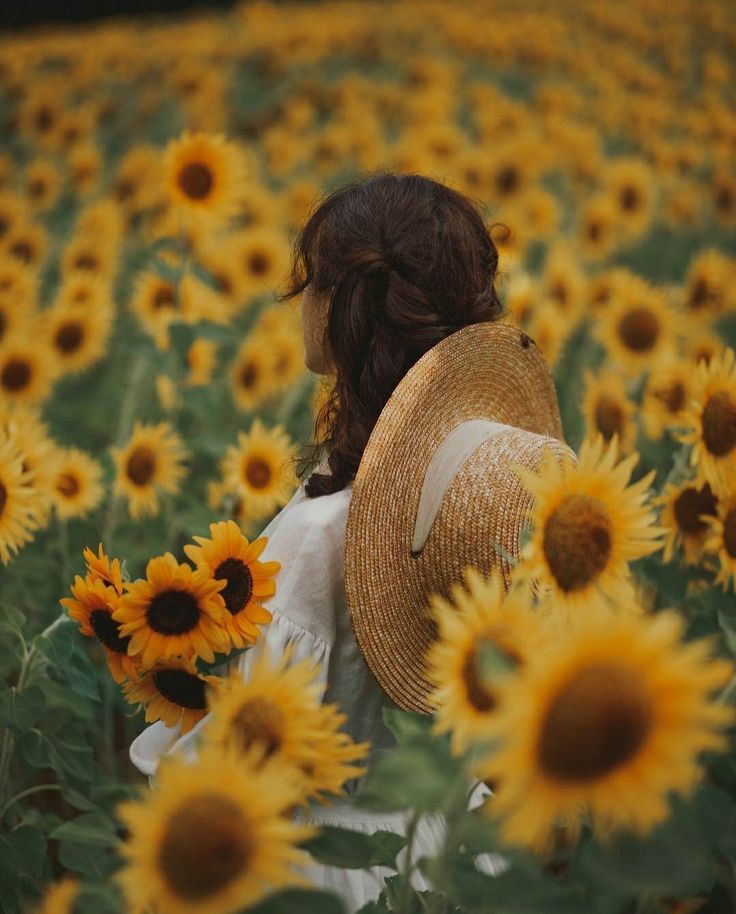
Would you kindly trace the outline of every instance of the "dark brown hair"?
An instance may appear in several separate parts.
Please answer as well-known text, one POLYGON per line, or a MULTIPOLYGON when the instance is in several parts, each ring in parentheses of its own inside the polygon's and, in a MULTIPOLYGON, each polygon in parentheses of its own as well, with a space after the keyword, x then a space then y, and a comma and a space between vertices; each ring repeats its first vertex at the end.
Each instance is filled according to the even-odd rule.
POLYGON ((296 473, 300 479, 313 469, 327 449, 331 474, 311 473, 304 490, 309 498, 336 492, 354 480, 367 441, 382 409, 400 380, 421 356, 442 339, 468 324, 499 319, 504 312, 494 285, 499 258, 478 204, 447 186, 421 175, 380 172, 361 182, 350 183, 329 194, 317 206, 295 240, 290 288, 277 299, 282 302, 302 292, 310 282, 315 293, 329 293, 327 336, 335 368, 335 384, 316 421, 314 439, 297 462, 296 473))

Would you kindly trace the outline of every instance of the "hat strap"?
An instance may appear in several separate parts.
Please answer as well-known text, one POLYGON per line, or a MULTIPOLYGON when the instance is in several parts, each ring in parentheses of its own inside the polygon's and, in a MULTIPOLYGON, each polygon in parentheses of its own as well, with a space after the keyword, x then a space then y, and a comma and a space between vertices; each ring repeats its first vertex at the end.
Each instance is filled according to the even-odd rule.
POLYGON ((482 443, 491 437, 513 427, 499 422, 483 419, 471 419, 459 423, 448 433, 433 454, 424 477, 415 524, 411 553, 412 557, 417 557, 423 549, 443 497, 447 489, 467 458, 482 443))

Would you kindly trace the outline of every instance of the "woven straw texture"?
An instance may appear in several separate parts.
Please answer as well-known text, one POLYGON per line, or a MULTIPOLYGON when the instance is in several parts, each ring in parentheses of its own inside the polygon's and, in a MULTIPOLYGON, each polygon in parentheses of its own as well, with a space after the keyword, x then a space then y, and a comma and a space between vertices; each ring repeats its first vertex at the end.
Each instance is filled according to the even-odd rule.
POLYGON ((430 712, 436 707, 430 701, 431 686, 424 673, 425 652, 436 636, 435 625, 427 612, 430 594, 449 596, 452 583, 461 580, 464 567, 471 563, 485 574, 500 567, 507 587, 512 569, 494 548, 494 541, 518 558, 520 535, 532 506, 532 498, 508 466, 513 461, 536 471, 545 448, 574 455, 564 442, 555 389, 548 367, 532 339, 517 328, 498 321, 470 325, 448 336, 421 357, 401 380, 380 415, 368 441, 353 486, 345 540, 345 582, 348 607, 359 648, 378 682, 395 703, 407 710, 430 712), (411 544, 424 475, 435 450, 457 423, 474 418, 492 419, 515 427, 483 442, 472 452, 448 487, 421 554, 412 558, 411 544))

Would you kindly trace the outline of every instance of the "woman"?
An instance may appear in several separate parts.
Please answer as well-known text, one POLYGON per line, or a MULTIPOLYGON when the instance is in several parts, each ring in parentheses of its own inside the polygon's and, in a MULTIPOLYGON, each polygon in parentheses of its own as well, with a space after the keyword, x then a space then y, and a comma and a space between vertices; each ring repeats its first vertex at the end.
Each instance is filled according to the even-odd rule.
MULTIPOLYGON (((267 649, 278 655, 291 643, 295 658, 318 658, 326 687, 324 702, 338 702, 348 718, 344 728, 356 742, 371 741, 369 765, 395 744, 382 721, 383 708, 398 706, 385 694, 359 650, 347 608, 343 565, 346 524, 354 479, 371 432, 396 385, 423 354, 461 327, 498 320, 503 310, 494 286, 498 256, 478 208, 459 192, 423 176, 384 173, 339 189, 324 200, 308 220, 296 242, 291 286, 280 300, 285 301, 301 294, 306 367, 315 372, 335 376, 334 389, 316 425, 325 431, 298 464, 298 476, 306 478, 287 505, 261 532, 270 540, 260 560, 279 560, 283 566, 276 579, 277 593, 267 604, 272 616, 255 647, 239 657, 239 669, 246 678, 259 652, 267 649)), ((307 873, 318 886, 338 892, 351 912, 378 896, 387 869, 345 870, 314 864, 307 873)), ((130 747, 131 759, 142 772, 153 776, 160 755, 186 750, 207 718, 183 736, 160 721, 145 729, 130 747)), ((381 829, 404 832, 405 815, 360 812, 346 808, 361 781, 347 781, 348 802, 314 810, 308 821, 340 825, 369 833, 381 829)), ((413 857, 437 853, 442 839, 441 821, 425 816, 415 836, 413 857)), ((492 873, 503 869, 503 858, 487 854, 481 868, 492 873)), ((419 890, 432 888, 417 872, 413 882, 419 890)), ((481 785, 473 805, 489 792, 481 785)))

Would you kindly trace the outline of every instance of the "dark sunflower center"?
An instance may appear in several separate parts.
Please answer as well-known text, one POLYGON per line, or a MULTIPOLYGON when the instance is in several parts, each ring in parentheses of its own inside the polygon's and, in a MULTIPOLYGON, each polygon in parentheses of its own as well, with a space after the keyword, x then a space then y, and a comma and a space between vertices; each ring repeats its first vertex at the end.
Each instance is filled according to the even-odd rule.
POLYGON ((710 290, 708 284, 704 277, 699 277, 693 284, 688 300, 690 308, 697 310, 701 308, 707 304, 710 298, 710 290))
POLYGON ((233 735, 242 749, 247 751, 255 743, 263 744, 267 758, 281 747, 284 720, 282 711, 273 703, 262 697, 255 697, 244 702, 232 719, 233 735))
POLYGON ((56 488, 62 495, 68 498, 72 498, 74 496, 80 491, 79 479, 70 473, 62 473, 56 481, 56 488))
POLYGON ((684 408, 686 401, 686 390, 684 385, 679 381, 675 381, 669 385, 655 390, 653 395, 664 405, 668 412, 674 415, 679 412, 684 408))
POLYGON ((619 321, 618 330, 620 338, 627 348, 637 353, 649 351, 656 345, 660 328, 659 322, 655 314, 645 307, 638 307, 630 310, 619 321))
POLYGON ((596 498, 583 494, 574 494, 565 498, 546 522, 543 537, 543 549, 548 565, 560 588, 564 591, 571 592, 584 588, 599 576, 606 566, 611 556, 612 536, 611 520, 603 503, 596 498))
POLYGON ((140 446, 134 449, 127 462, 126 472, 128 477, 135 485, 144 486, 148 484, 154 475, 156 465, 155 454, 148 447, 140 446))
POLYGON ((702 426, 704 443, 709 452, 715 456, 722 457, 729 453, 736 444, 736 401, 729 392, 721 390, 716 392, 709 397, 702 414, 702 426))
POLYGON ((19 240, 12 245, 10 249, 12 254, 19 259, 26 261, 30 261, 33 259, 34 251, 32 244, 26 240, 19 240))
POLYGON ((615 432, 622 433, 624 422, 624 413, 618 400, 611 396, 604 395, 597 401, 595 412, 595 421, 597 429, 602 433, 606 441, 610 440, 615 432))
POLYGON ((99 260, 91 253, 87 252, 79 255, 75 261, 75 265, 78 269, 92 271, 98 270, 99 264, 99 260))
POLYGON ((152 300, 152 305, 155 311, 165 308, 175 308, 175 300, 173 286, 168 285, 162 285, 157 287, 152 300))
POLYGON ((600 239, 602 226, 600 221, 596 220, 590 220, 587 225, 587 233, 590 240, 594 242, 600 239))
POLYGON ((14 393, 22 390, 28 386, 31 380, 32 374, 31 368, 28 362, 24 360, 11 358, 4 366, 0 376, 0 380, 4 389, 14 393))
POLYGON ((461 675, 466 691, 467 700, 477 711, 484 713, 493 710, 497 702, 494 695, 481 680, 478 670, 478 653, 475 647, 471 646, 467 652, 462 668, 461 675))
POLYGON ((191 903, 201 902, 221 892, 244 873, 251 859, 254 848, 251 832, 240 808, 226 797, 213 791, 186 797, 185 803, 170 814, 161 838, 158 863, 169 890, 178 898, 191 903))
POLYGON ((201 710, 207 708, 205 692, 206 681, 199 677, 184 670, 178 669, 163 669, 155 672, 152 676, 156 688, 162 696, 175 705, 194 710, 201 710))
POLYGON ((496 184, 499 191, 503 194, 508 194, 514 191, 518 188, 520 182, 517 168, 512 165, 508 165, 500 170, 497 174, 496 179, 496 184))
POLYGON ((149 604, 146 615, 149 627, 156 632, 163 635, 179 635, 190 631, 197 626, 201 615, 200 607, 195 597, 187 591, 175 590, 165 590, 155 595, 149 604))
POLYGON ((47 185, 43 179, 38 178, 31 181, 28 186, 30 196, 37 199, 43 196, 47 185))
POLYGON ((241 384, 244 388, 249 389, 254 386, 255 383, 258 376, 258 371, 257 367, 252 361, 244 365, 240 372, 240 380, 241 384))
POLYGON ((120 624, 114 619, 109 611, 105 609, 98 608, 91 611, 89 617, 90 624, 97 638, 102 644, 113 652, 126 654, 130 640, 130 636, 121 637, 119 634, 120 624))
POLYGON ((7 318, 5 312, 2 310, 0 310, 0 341, 4 335, 7 328, 7 318))
POLYGON ((641 195, 639 189, 633 186, 627 186, 621 189, 619 197, 622 209, 630 212, 639 208, 641 201, 641 195))
POLYGON ((134 183, 130 180, 125 178, 121 178, 116 182, 114 193, 118 202, 123 202, 133 196, 135 189, 134 183))
POLYGON ((269 265, 269 261, 265 254, 259 252, 255 252, 250 255, 248 262, 249 271, 252 275, 261 276, 268 272, 269 265))
POLYGON ((723 540, 724 546, 728 554, 732 558, 736 558, 736 508, 729 510, 723 522, 723 540))
POLYGON ((0 517, 1 517, 7 503, 8 497, 7 488, 1 480, 0 483, 0 517))
POLYGON ((559 280, 552 283, 549 289, 549 295, 560 304, 564 306, 569 302, 569 290, 565 283, 559 280))
POLYGON ((263 488, 267 486, 272 478, 271 469, 267 461, 259 457, 249 457, 246 462, 244 474, 247 481, 252 488, 263 488))
POLYGON ((693 487, 686 487, 676 498, 673 505, 674 515, 679 529, 685 533, 691 535, 702 533, 707 529, 707 524, 698 517, 702 514, 716 516, 717 499, 712 492, 710 485, 706 483, 701 489, 697 490, 693 487))
POLYGON ((733 211, 736 200, 736 196, 731 188, 726 185, 720 185, 715 196, 716 207, 719 212, 725 215, 729 214, 733 211))
POLYGON ((69 322, 61 325, 56 333, 55 340, 56 347, 63 353, 68 354, 75 352, 84 340, 84 331, 79 322, 69 322))
POLYGON ((249 602, 253 593, 253 577, 247 564, 238 558, 229 557, 218 566, 214 573, 214 577, 218 579, 224 579, 228 582, 220 593, 230 613, 234 615, 241 611, 249 602))
POLYGON ((222 294, 227 295, 232 293, 234 289, 231 279, 225 274, 221 272, 213 274, 213 276, 217 290, 222 294))
POLYGON ((179 186, 184 194, 192 199, 199 200, 206 198, 210 193, 214 184, 212 173, 206 165, 196 162, 191 162, 184 165, 179 172, 178 179, 179 186))
POLYGON ((35 122, 37 130, 41 133, 45 133, 50 129, 54 122, 54 117, 53 112, 46 106, 39 108, 35 115, 35 122))
POLYGON ((539 762, 548 776, 564 782, 589 781, 603 777, 634 757, 647 738, 653 723, 652 699, 645 680, 637 670, 622 663, 611 662, 592 665, 575 673, 553 698, 541 726, 538 746, 539 762))

